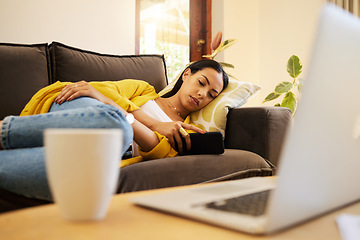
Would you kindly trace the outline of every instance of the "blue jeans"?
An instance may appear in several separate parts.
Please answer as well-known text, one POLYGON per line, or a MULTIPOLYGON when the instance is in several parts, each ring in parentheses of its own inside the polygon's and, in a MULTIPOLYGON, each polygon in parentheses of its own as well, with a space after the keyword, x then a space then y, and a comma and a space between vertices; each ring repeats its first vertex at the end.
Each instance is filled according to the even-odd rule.
POLYGON ((123 153, 127 150, 131 143, 133 138, 132 126, 128 123, 123 113, 116 108, 112 106, 104 104, 94 99, 86 97, 82 97, 59 105, 54 103, 50 108, 49 113, 22 117, 14 116, 9 116, 4 119, 1 129, 1 143, 5 150, 0 151, 0 188, 26 197, 52 201, 52 197, 50 191, 47 179, 45 166, 43 140, 43 131, 47 128, 119 128, 123 130, 123 153))

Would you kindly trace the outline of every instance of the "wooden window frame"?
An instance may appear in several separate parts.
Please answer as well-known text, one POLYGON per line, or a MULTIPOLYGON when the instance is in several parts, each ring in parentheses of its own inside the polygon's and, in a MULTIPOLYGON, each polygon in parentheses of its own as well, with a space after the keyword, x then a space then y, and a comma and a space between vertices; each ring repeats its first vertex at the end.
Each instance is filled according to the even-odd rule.
MULTIPOLYGON (((212 0, 189 0, 190 20, 190 35, 189 39, 190 53, 190 61, 196 61, 202 59, 202 56, 211 53, 211 38, 212 16, 211 12, 212 0)), ((135 54, 139 54, 140 52, 140 0, 136 0, 135 9, 135 54)))
POLYGON ((212 5, 211 0, 190 0, 190 61, 195 61, 199 60, 203 58, 202 56, 211 53, 211 37, 212 17, 211 10, 212 12, 211 5, 212 5))

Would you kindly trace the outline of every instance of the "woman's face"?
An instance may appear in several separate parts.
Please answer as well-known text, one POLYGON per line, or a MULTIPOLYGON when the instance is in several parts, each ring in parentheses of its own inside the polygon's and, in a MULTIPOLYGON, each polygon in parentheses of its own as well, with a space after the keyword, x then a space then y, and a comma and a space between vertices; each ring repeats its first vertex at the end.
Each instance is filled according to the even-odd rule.
POLYGON ((211 68, 205 68, 200 70, 193 74, 192 74, 190 69, 186 69, 183 75, 183 83, 179 91, 180 96, 180 100, 184 108, 190 112, 192 112, 201 109, 218 96, 222 90, 223 86, 223 78, 222 74, 211 68))

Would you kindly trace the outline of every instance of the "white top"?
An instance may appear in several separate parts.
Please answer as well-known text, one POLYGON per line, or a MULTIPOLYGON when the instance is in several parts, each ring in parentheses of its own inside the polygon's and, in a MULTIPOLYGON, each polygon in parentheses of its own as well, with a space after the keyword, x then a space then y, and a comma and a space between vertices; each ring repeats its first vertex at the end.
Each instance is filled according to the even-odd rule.
POLYGON ((162 122, 171 122, 173 121, 160 107, 154 100, 149 100, 148 102, 144 104, 140 107, 143 112, 144 112, 155 119, 162 122))

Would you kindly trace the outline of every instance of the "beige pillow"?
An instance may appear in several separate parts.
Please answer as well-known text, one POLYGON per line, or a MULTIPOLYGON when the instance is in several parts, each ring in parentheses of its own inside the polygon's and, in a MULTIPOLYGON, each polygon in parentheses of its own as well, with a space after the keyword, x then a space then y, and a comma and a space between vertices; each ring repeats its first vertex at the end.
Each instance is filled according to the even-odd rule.
MULTIPOLYGON (((228 86, 212 101, 204 108, 190 114, 190 119, 194 124, 198 125, 203 129, 210 132, 219 131, 225 136, 225 131, 227 116, 229 109, 241 106, 247 102, 249 98, 255 95, 261 88, 260 86, 251 83, 234 80, 229 80, 228 86)), ((160 96, 170 91, 173 87, 176 81, 174 81, 166 87, 161 91, 159 93, 160 96)))

